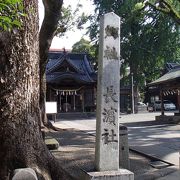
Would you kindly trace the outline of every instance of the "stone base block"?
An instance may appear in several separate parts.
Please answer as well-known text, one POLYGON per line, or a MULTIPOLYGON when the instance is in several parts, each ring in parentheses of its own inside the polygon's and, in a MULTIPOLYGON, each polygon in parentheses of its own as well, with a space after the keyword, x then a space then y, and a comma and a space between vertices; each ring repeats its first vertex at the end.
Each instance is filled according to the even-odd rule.
POLYGON ((45 137, 45 143, 47 146, 49 150, 55 150, 59 148, 59 144, 57 140, 55 138, 49 137, 45 137))
POLYGON ((120 169, 117 171, 110 171, 94 172, 84 172, 81 178, 81 180, 134 180, 134 173, 131 172, 131 171, 124 169, 120 169))

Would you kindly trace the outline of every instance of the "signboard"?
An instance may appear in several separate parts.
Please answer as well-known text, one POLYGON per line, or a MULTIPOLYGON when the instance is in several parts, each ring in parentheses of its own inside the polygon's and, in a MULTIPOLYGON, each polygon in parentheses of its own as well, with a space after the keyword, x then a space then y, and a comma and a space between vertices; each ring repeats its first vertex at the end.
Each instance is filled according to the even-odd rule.
POLYGON ((57 112, 57 102, 46 102, 45 106, 46 112, 46 114, 56 114, 57 112))

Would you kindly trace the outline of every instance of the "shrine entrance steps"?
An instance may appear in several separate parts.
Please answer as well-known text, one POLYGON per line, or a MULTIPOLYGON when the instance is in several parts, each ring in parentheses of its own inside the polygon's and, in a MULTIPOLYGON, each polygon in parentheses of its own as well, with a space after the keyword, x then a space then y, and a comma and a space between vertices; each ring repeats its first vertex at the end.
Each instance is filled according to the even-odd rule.
POLYGON ((65 113, 58 113, 56 117, 58 121, 58 119, 67 119, 69 120, 72 119, 72 120, 75 119, 73 120, 77 119, 81 119, 92 118, 90 117, 94 118, 96 115, 96 113, 94 112, 69 112, 65 113))

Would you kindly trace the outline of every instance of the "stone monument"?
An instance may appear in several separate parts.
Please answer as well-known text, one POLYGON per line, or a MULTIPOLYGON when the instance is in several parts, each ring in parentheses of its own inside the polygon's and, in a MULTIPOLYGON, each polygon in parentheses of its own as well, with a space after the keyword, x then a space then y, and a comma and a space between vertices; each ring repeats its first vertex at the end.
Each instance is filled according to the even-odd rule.
POLYGON ((119 107, 120 75, 120 18, 113 13, 108 13, 103 16, 100 23, 100 33, 98 69, 98 75, 97 98, 97 110, 96 133, 96 138, 95 161, 96 169, 99 171, 114 170, 118 170, 119 168, 119 120, 118 122, 119 116, 119 107))
POLYGON ((120 64, 121 66, 120 57, 120 18, 116 14, 112 13, 108 13, 103 15, 100 22, 100 34, 98 66, 98 76, 97 99, 97 109, 96 132, 95 160, 95 167, 98 172, 92 172, 88 174, 88 179, 101 179, 116 180, 114 179, 133 180, 134 178, 134 174, 126 169, 119 169, 119 114, 120 76, 120 64))
MULTIPOLYGON (((128 170, 119 168, 119 108, 120 80, 120 23, 120 18, 116 14, 112 13, 107 13, 101 17, 100 26, 99 58, 98 67, 98 77, 97 100, 97 104, 96 135, 95 158, 95 172, 87 172, 83 171, 80 179, 85 180, 134 180, 134 174, 128 170)), ((120 147, 124 149, 124 142, 120 147)))

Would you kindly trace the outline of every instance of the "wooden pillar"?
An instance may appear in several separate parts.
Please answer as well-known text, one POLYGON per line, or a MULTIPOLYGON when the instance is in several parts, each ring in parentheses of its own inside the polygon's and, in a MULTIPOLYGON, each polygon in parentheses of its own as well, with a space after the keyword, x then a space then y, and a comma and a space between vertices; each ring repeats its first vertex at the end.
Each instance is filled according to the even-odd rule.
POLYGON ((163 90, 164 89, 160 88, 160 92, 161 106, 161 115, 164 115, 164 101, 163 90))
POLYGON ((60 99, 59 98, 60 107, 60 112, 62 110, 61 99, 61 92, 59 93, 60 99))
POLYGON ((97 95, 96 91, 97 93, 97 89, 98 88, 94 87, 94 92, 93 96, 94 100, 93 101, 93 105, 96 106, 97 102, 96 104, 97 100, 97 95))
POLYGON ((178 106, 179 107, 177 107, 179 111, 180 114, 180 89, 178 89, 177 92, 177 100, 178 104, 177 102, 178 106))
POLYGON ((84 107, 85 109, 84 104, 84 87, 82 90, 82 109, 84 113, 84 107))
POLYGON ((47 87, 48 97, 47 98, 50 102, 51 100, 51 88, 47 87))
POLYGON ((65 109, 66 113, 68 111, 67 106, 67 92, 65 92, 66 96, 66 100, 65 109))
POLYGON ((48 101, 53 101, 55 99, 52 99, 52 91, 50 87, 48 86, 47 86, 46 99, 48 101))
MULTIPOLYGON (((56 101, 58 105, 59 98, 58 94, 58 90, 56 90, 56 96, 57 97, 53 98, 53 101, 56 101)), ((50 100, 52 101, 52 99, 50 100)), ((58 108, 57 107, 57 109, 58 109, 58 108)))
POLYGON ((76 108, 75 105, 75 93, 73 93, 73 98, 74 110, 74 112, 76 108))

